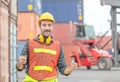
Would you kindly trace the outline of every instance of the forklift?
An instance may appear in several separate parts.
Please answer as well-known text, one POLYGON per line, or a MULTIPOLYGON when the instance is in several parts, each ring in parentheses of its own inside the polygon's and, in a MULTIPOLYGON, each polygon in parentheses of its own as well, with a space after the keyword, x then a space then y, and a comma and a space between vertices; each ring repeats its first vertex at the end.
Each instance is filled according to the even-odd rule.
MULTIPOLYGON (((87 67, 87 69, 91 69, 93 65, 94 66, 98 66, 98 69, 101 70, 110 70, 112 68, 113 64, 112 59, 112 55, 109 54, 106 50, 102 49, 100 45, 99 44, 98 46, 99 42, 100 41, 96 40, 94 29, 95 28, 91 25, 82 24, 76 23, 75 26, 76 30, 75 34, 76 32, 76 38, 73 39, 72 42, 74 45, 78 45, 78 50, 77 52, 73 52, 70 54, 71 60, 71 61, 75 60, 73 61, 77 62, 80 67, 83 66, 87 67)), ((71 28, 72 30, 72 27, 71 28)))

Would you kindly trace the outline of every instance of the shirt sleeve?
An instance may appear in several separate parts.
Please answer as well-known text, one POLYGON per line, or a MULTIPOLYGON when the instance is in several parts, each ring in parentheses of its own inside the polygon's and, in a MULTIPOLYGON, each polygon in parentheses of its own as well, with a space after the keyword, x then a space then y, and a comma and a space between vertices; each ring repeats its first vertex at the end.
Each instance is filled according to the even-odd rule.
MULTIPOLYGON (((28 41, 27 41, 24 46, 20 55, 21 56, 27 55, 28 57, 28 41)), ((19 70, 17 67, 16 65, 16 67, 18 71, 22 71, 25 67, 23 69, 19 70)), ((28 64, 28 59, 27 62, 28 64)), ((26 65, 27 65, 27 64, 26 63, 26 65)))
POLYGON ((28 53, 28 41, 27 41, 24 46, 21 53, 21 56, 28 55, 29 51, 28 53))
POLYGON ((67 74, 64 74, 64 70, 65 70, 67 66, 65 60, 64 55, 64 51, 62 46, 60 46, 60 55, 58 61, 58 66, 57 64, 59 72, 63 75, 65 75, 67 74))

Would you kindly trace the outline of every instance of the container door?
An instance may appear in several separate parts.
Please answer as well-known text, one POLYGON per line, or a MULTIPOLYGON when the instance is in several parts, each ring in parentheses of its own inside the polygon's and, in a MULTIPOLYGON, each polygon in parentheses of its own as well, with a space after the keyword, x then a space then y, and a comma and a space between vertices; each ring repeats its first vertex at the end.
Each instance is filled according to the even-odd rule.
POLYGON ((16 54, 17 50, 17 44, 16 37, 17 31, 16 30, 16 26, 15 22, 11 22, 10 36, 10 53, 11 51, 10 56, 11 56, 10 59, 11 63, 10 64, 11 70, 10 71, 11 75, 10 76, 11 82, 17 82, 17 72, 16 68, 17 56, 17 52, 16 54))

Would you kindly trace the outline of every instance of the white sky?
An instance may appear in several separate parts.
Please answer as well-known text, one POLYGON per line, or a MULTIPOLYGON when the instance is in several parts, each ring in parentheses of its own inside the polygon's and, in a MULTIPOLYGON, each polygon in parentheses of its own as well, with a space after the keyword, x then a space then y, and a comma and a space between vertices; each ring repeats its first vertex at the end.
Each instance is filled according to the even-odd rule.
POLYGON ((110 27, 110 22, 107 20, 111 20, 110 11, 111 7, 106 5, 102 6, 100 4, 100 0, 84 0, 84 22, 89 25, 93 25, 97 36, 98 35, 100 34, 100 35, 106 32, 110 27))

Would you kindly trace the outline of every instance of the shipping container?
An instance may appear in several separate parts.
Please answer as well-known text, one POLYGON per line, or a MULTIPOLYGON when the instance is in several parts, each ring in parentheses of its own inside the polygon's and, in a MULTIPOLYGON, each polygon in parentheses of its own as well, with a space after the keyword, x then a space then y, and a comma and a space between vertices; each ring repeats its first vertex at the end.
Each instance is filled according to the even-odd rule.
POLYGON ((67 23, 71 20, 72 21, 79 22, 83 22, 84 20, 84 15, 83 11, 84 13, 83 8, 83 0, 43 0, 41 1, 42 5, 42 12, 46 12, 47 11, 53 14, 53 16, 54 16, 57 23, 67 23))
POLYGON ((9 82, 10 73, 8 72, 10 72, 9 69, 10 65, 9 65, 10 63, 9 58, 10 58, 9 54, 10 56, 9 47, 9 38, 10 40, 9 35, 9 19, 8 4, 9 4, 7 0, 2 0, 2 3, 0 0, 0 82, 9 82))
POLYGON ((72 26, 69 24, 71 23, 56 23, 54 26, 53 33, 54 34, 52 34, 54 39, 59 41, 63 44, 71 44, 71 43, 73 39, 74 37, 75 39, 75 34, 76 28, 72 28, 71 30, 71 26, 72 27, 76 27, 72 24, 72 26))
POLYGON ((17 47, 16 42, 16 30, 17 32, 16 27, 17 11, 17 0, 10 0, 9 2, 6 0, 2 0, 2 3, 0 0, 0 6, 1 4, 0 9, 0 82, 17 82, 16 67, 16 53, 17 51, 16 52, 17 47), (12 29, 14 30, 11 30, 12 29))
POLYGON ((38 15, 41 14, 41 9, 42 11, 41 6, 41 0, 18 0, 18 12, 36 12, 38 15))
POLYGON ((35 38, 37 34, 38 35, 40 32, 40 28, 38 26, 38 15, 37 14, 33 12, 29 13, 25 13, 21 12, 19 13, 18 14, 18 25, 17 23, 18 27, 18 37, 17 35, 18 39, 17 37, 18 42, 20 40, 25 40, 35 38))

